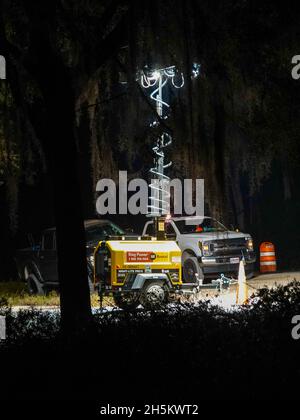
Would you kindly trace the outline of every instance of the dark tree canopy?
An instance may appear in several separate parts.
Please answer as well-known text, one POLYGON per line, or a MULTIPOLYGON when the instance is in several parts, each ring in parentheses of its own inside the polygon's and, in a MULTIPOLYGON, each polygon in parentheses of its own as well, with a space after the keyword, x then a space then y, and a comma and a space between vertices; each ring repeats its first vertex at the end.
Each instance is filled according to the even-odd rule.
MULTIPOLYGON (((17 243, 12 235, 53 224, 52 215, 53 199, 42 191, 49 190, 49 162, 45 157, 46 150, 42 140, 44 123, 49 117, 49 106, 56 111, 57 126, 67 120, 72 124, 78 164, 78 179, 83 199, 82 217, 92 217, 95 212, 95 185, 100 177, 117 177, 118 169, 127 169, 131 176, 146 176, 152 160, 151 151, 153 135, 147 126, 152 117, 149 105, 136 81, 137 71, 147 65, 151 67, 174 64, 186 74, 186 86, 172 100, 172 115, 168 123, 175 136, 170 156, 173 162, 171 176, 205 178, 206 212, 253 233, 257 242, 264 239, 274 240, 285 265, 292 267, 297 263, 297 241, 300 234, 295 222, 299 207, 299 137, 300 133, 299 102, 300 83, 291 78, 291 58, 299 52, 299 12, 297 2, 221 1, 155 0, 149 3, 134 1, 63 1, 33 2, 31 8, 25 0, 6 1, 2 2, 2 26, 1 47, 7 53, 8 81, 1 84, 1 106, 0 153, 1 196, 5 202, 1 211, 7 217, 2 229, 13 247, 17 243), (193 61, 201 64, 201 76, 195 80, 188 78, 193 61), (51 94, 55 88, 62 101, 47 103, 47 88, 51 94), (46 39, 38 38, 36 30, 41 32, 46 39), (59 75, 55 72, 57 62, 60 66, 59 75), (48 66, 49 80, 43 72, 48 66)), ((72 159, 62 139, 58 151, 62 166, 72 159)), ((65 190, 71 186, 67 178, 62 181, 65 190)))

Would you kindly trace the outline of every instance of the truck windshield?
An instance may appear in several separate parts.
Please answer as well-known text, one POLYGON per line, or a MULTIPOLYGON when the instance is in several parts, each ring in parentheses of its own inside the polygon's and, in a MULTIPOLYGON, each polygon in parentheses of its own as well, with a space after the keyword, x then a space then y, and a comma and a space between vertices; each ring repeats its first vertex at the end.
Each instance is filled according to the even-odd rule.
POLYGON ((123 230, 116 225, 112 223, 100 223, 87 227, 86 230, 86 238, 87 242, 93 242, 97 241, 104 239, 108 236, 118 236, 126 234, 123 230))
POLYGON ((193 233, 198 234, 210 232, 222 232, 227 231, 226 227, 216 220, 211 218, 205 218, 203 219, 195 220, 195 224, 190 224, 191 222, 190 220, 188 225, 187 223, 186 225, 186 220, 180 220, 174 221, 181 234, 189 234, 193 233))

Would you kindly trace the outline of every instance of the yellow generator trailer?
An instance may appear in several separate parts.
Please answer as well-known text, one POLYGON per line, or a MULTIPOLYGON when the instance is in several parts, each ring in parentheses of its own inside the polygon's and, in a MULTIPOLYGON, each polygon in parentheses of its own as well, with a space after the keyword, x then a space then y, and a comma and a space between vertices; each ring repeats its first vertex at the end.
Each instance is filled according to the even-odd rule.
POLYGON ((167 240, 153 240, 153 238, 137 240, 123 238, 118 240, 112 239, 99 242, 94 254, 94 279, 95 285, 98 289, 101 303, 104 296, 113 296, 117 306, 123 309, 134 309, 140 305, 146 308, 158 307, 174 298, 176 294, 189 293, 195 293, 197 290, 198 283, 182 284, 181 253, 180 249, 175 241, 167 240))

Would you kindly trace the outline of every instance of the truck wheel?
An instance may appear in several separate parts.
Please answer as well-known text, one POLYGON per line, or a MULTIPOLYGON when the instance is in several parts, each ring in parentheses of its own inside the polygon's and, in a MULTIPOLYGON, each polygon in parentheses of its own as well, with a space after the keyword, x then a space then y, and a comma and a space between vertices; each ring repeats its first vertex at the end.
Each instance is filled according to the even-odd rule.
POLYGON ((134 295, 129 296, 128 294, 127 296, 125 295, 116 294, 112 297, 114 297, 114 301, 117 306, 121 309, 128 311, 136 309, 139 305, 140 304, 139 300, 139 296, 134 294, 134 295))
POLYGON ((38 280, 34 274, 30 274, 27 279, 27 285, 28 291, 30 295, 45 295, 45 292, 42 285, 38 280))
POLYGON ((198 279, 200 280, 204 278, 203 272, 200 266, 199 265, 197 258, 192 256, 189 256, 184 260, 183 265, 183 274, 184 282, 187 283, 195 283, 196 279, 195 273, 196 274, 198 275, 198 279))
POLYGON ((161 307, 167 300, 167 293, 161 282, 150 282, 144 286, 141 296, 140 301, 142 305, 145 309, 152 309, 161 307))

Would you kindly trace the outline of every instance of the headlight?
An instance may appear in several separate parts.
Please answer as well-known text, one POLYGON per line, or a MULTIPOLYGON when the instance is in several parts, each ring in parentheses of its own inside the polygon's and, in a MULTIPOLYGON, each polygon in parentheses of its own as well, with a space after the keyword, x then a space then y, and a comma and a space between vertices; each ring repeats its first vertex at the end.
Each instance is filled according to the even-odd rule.
POLYGON ((247 248, 249 251, 253 251, 254 248, 253 243, 253 239, 251 237, 247 237, 249 238, 246 238, 246 244, 247 248))
POLYGON ((204 242, 199 242, 199 246, 202 251, 203 255, 206 256, 210 255, 212 254, 210 249, 210 245, 204 242))

